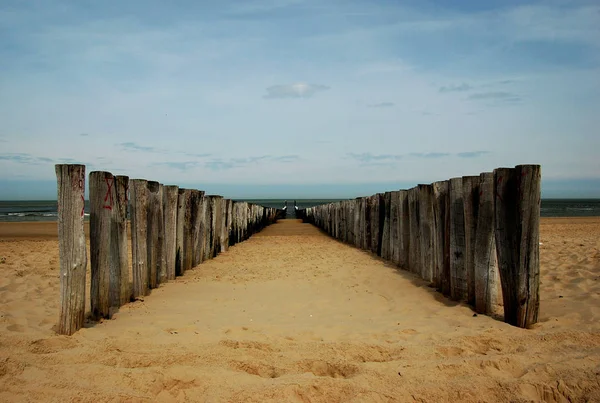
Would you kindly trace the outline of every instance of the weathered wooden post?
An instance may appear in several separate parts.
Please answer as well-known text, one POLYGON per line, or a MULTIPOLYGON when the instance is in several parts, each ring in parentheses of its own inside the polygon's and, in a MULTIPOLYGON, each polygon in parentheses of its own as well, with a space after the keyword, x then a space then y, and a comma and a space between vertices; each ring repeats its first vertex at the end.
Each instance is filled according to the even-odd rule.
POLYGON ((149 290, 148 275, 148 256, 147 241, 148 233, 147 226, 148 204, 148 181, 141 179, 132 179, 130 185, 131 217, 132 239, 132 267, 133 299, 148 295, 149 290))
POLYGON ((475 306, 475 301, 476 297, 475 290, 475 268, 474 263, 475 249, 475 245, 477 233, 477 221, 479 206, 479 176, 463 176, 462 180, 465 229, 465 264, 467 276, 468 297, 467 301, 470 305, 475 306))
POLYGON ((176 249, 177 241, 177 225, 178 203, 178 186, 163 186, 163 193, 164 227, 165 246, 166 274, 166 280, 174 280, 176 276, 176 269, 177 253, 176 249))
POLYGON ((409 271, 417 274, 421 274, 421 245, 419 225, 419 220, 420 216, 419 211, 419 191, 418 187, 414 187, 408 190, 408 214, 409 236, 408 267, 409 271))
POLYGON ((421 278, 430 282, 437 282, 434 279, 434 263, 435 247, 433 227, 433 189, 431 185, 418 184, 419 216, 420 250, 421 254, 420 258, 421 266, 421 278))
POLYGON ((221 222, 219 234, 220 238, 220 246, 219 253, 225 252, 228 248, 228 223, 227 219, 228 217, 228 213, 229 199, 222 199, 221 204, 221 222))
POLYGON ((179 188, 178 193, 177 216, 177 229, 176 252, 176 264, 175 266, 176 276, 180 276, 183 275, 186 269, 186 255, 190 252, 186 250, 187 244, 187 240, 189 236, 190 228, 189 229, 191 219, 190 214, 191 213, 190 204, 191 190, 187 189, 179 188))
POLYGON ((128 222, 129 192, 129 177, 119 175, 114 177, 114 184, 116 197, 114 203, 112 219, 112 241, 111 245, 112 251, 111 256, 113 256, 115 264, 112 267, 110 284, 111 302, 111 306, 114 307, 122 306, 130 301, 132 296, 132 291, 129 277, 128 246, 127 226, 128 222))
POLYGON ((432 184, 433 188, 434 208, 434 233, 436 245, 434 259, 434 269, 437 275, 433 276, 438 279, 436 286, 445 296, 450 296, 451 283, 450 276, 450 242, 449 219, 449 192, 448 194, 449 185, 448 181, 440 181, 432 184))
POLYGON ((161 280, 161 267, 163 259, 163 239, 164 235, 163 230, 163 225, 164 221, 162 211, 162 204, 163 202, 162 191, 160 183, 155 181, 147 181, 148 197, 147 232, 147 250, 148 272, 148 285, 150 289, 157 288, 161 280))
POLYGON ((398 266, 399 262, 399 244, 398 246, 399 238, 399 191, 391 191, 389 197, 389 260, 398 266))
POLYGON ((450 294, 451 298, 458 301, 467 301, 468 294, 467 275, 465 263, 466 248, 465 241, 465 231, 464 208, 462 182, 462 178, 453 178, 449 180, 450 210, 450 275, 450 283, 451 287, 450 294))
POLYGON ((211 219, 212 217, 211 226, 212 231, 211 248, 211 258, 216 257, 220 250, 222 215, 222 197, 218 195, 210 195, 211 203, 211 219))
POLYGON ((347 237, 347 242, 353 246, 355 242, 355 235, 354 231, 355 225, 354 221, 355 217, 355 212, 356 200, 347 200, 347 219, 348 221, 346 226, 348 234, 347 237))
POLYGON ((85 311, 87 253, 86 248, 86 240, 84 231, 85 181, 85 165, 60 164, 55 166, 55 170, 57 178, 58 220, 59 257, 60 261, 60 311, 58 327, 58 334, 71 335, 83 326, 85 311))
POLYGON ((383 198, 383 208, 384 212, 383 227, 383 231, 381 243, 381 256, 383 259, 390 260, 391 255, 390 250, 391 252, 391 192, 385 192, 383 198))
POLYGON ((191 238, 190 247, 191 251, 189 263, 189 269, 196 266, 202 262, 202 255, 201 257, 203 239, 202 235, 203 225, 202 206, 204 191, 195 190, 191 190, 191 196, 190 200, 191 206, 191 215, 190 224, 191 238))
POLYGON ((513 168, 499 168, 494 170, 495 229, 498 264, 502 286, 505 322, 520 327, 527 328, 538 322, 539 306, 539 234, 541 169, 540 165, 520 165, 513 168))
POLYGON ((362 229, 362 242, 363 240, 362 249, 370 252, 371 246, 371 206, 370 197, 363 197, 361 200, 363 219, 361 223, 362 229))
POLYGON ((205 234, 206 238, 204 241, 204 260, 208 260, 213 258, 212 252, 213 248, 213 239, 214 235, 213 220, 213 211, 214 205, 213 200, 213 196, 207 194, 206 199, 205 222, 206 223, 205 230, 205 234))
POLYGON ((355 203, 354 218, 354 226, 353 230, 354 236, 354 245, 358 248, 362 248, 363 227, 362 222, 363 218, 361 198, 355 198, 354 203, 355 203))
POLYGON ((479 206, 478 210, 474 251, 475 305, 474 305, 476 312, 489 314, 494 312, 494 308, 498 303, 501 295, 498 291, 500 284, 497 262, 495 241, 494 190, 494 174, 489 172, 480 174, 479 189, 479 206))
POLYGON ((400 267, 406 270, 410 270, 409 266, 410 256, 410 249, 413 245, 410 235, 410 220, 409 197, 409 190, 400 190, 398 193, 398 214, 399 212, 398 227, 398 263, 400 267))
POLYGON ((111 231, 112 211, 115 198, 114 179, 112 173, 101 171, 94 171, 89 174, 90 220, 90 249, 91 271, 91 313, 94 320, 110 317, 110 296, 109 289, 110 285, 111 265, 115 262, 111 260, 111 231))

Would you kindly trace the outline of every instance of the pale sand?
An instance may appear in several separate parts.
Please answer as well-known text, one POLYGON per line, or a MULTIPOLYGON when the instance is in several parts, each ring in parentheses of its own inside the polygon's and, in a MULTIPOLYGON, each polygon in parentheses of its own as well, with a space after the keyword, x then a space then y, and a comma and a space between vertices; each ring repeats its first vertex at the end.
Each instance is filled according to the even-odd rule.
POLYGON ((600 401, 600 218, 580 219, 543 219, 541 227, 541 323, 531 330, 519 329, 484 315, 474 317, 471 308, 447 300, 408 273, 400 271, 377 258, 327 237, 311 226, 293 221, 281 222, 157 290, 143 300, 124 306, 114 319, 91 325, 70 337, 55 335, 53 328, 58 316, 59 270, 57 241, 50 236, 56 224, 36 224, 50 239, 40 240, 22 233, 18 237, 4 224, 0 225, 0 256, 7 259, 0 267, 0 401, 124 401, 291 402, 425 401, 429 402, 560 401, 600 401))

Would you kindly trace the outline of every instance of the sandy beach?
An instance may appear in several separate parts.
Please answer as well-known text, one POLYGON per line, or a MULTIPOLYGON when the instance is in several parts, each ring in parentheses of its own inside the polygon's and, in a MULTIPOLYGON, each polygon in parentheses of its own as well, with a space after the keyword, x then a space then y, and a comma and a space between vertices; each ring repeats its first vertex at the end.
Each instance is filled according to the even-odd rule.
POLYGON ((541 224, 541 322, 529 330, 512 327, 495 318, 475 314, 470 307, 446 299, 417 278, 372 255, 329 238, 310 225, 291 220, 283 220, 177 279, 161 286, 144 299, 122 307, 112 320, 91 323, 71 337, 59 336, 53 331, 58 315, 59 291, 59 265, 56 223, 0 223, 0 401, 112 402, 181 401, 220 402, 525 402, 532 401, 565 402, 600 401, 600 218, 543 218, 541 224))

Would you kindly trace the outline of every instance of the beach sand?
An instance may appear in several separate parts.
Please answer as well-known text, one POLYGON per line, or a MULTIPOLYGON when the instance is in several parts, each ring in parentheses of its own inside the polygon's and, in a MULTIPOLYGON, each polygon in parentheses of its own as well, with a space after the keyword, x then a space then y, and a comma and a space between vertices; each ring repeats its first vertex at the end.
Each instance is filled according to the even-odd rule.
POLYGON ((600 218, 554 218, 541 220, 541 321, 530 330, 518 329, 489 316, 475 315, 469 307, 448 300, 411 275, 367 253, 331 239, 309 225, 287 219, 153 291, 150 296, 122 307, 112 320, 89 324, 71 337, 56 335, 53 329, 57 321, 59 297, 59 262, 55 223, 0 223, 0 296, 0 401, 73 401, 338 402, 377 402, 400 401, 451 402, 600 401, 600 218))

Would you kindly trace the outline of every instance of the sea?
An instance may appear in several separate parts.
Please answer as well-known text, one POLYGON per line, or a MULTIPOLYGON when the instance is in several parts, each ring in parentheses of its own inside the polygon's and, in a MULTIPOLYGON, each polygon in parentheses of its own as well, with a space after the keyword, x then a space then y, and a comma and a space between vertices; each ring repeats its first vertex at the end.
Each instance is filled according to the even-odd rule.
MULTIPOLYGON (((57 201, 47 200, 48 201, 35 200, 30 201, 0 201, 0 222, 46 221, 57 221, 57 201)), ((600 216, 600 199, 542 199, 541 204, 541 217, 579 217, 600 216)), ((341 199, 297 199, 295 200, 287 200, 287 207, 288 217, 294 217, 294 203, 300 209, 338 201, 341 199)), ((254 199, 252 200, 242 200, 249 202, 265 206, 265 207, 282 208, 285 206, 286 200, 282 199, 254 199)), ((89 217, 89 202, 86 201, 84 212, 87 220, 89 217)))

